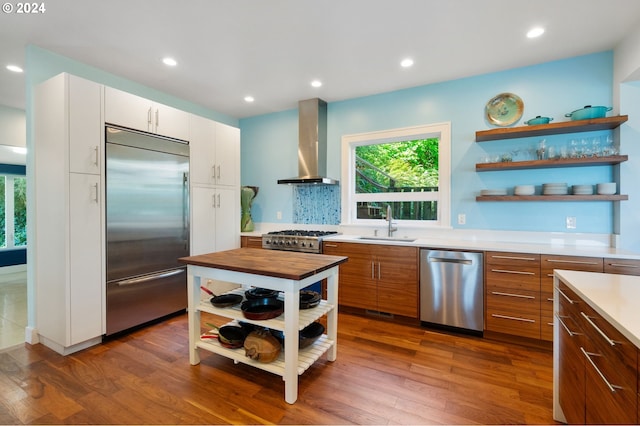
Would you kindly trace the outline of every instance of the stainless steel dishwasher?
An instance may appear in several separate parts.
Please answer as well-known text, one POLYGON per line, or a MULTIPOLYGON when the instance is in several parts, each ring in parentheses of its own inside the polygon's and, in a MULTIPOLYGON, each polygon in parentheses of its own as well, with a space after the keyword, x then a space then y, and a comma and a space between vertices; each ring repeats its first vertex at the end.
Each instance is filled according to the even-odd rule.
POLYGON ((421 322, 427 326, 432 325, 469 331, 473 334, 482 334, 484 325, 483 282, 483 253, 421 249, 420 254, 420 312, 421 322))

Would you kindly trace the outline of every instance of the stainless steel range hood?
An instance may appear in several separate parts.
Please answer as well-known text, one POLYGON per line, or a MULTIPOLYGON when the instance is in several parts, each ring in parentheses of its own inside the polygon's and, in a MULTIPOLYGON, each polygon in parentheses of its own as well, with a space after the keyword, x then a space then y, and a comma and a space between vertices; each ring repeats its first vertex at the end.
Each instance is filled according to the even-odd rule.
POLYGON ((339 181, 326 177, 327 155, 327 103, 319 98, 299 101, 299 129, 298 152, 298 176, 291 178, 278 180, 278 184, 325 184, 330 185, 337 184, 339 181))

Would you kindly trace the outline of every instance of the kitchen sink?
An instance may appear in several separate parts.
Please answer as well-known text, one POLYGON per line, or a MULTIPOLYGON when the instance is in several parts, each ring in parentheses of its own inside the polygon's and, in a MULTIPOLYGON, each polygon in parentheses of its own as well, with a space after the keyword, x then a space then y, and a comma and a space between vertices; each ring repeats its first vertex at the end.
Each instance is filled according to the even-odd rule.
POLYGON ((412 242, 416 240, 414 237, 414 239, 401 237, 377 237, 361 236, 357 239, 366 240, 386 241, 405 242, 412 242))

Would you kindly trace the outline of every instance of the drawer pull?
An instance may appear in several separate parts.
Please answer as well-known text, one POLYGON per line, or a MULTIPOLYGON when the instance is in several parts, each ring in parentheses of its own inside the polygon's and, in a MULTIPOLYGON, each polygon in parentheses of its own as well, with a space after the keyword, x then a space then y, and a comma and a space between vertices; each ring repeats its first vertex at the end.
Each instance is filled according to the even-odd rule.
POLYGON ((562 291, 559 287, 556 287, 556 289, 560 295, 564 297, 570 304, 574 304, 579 302, 571 299, 563 292, 562 291))
POLYGON ((564 324, 563 318, 570 318, 566 316, 561 316, 558 314, 556 314, 556 318, 557 318, 559 322, 569 335, 571 337, 578 335, 582 335, 582 333, 575 332, 571 331, 565 323, 564 324))
POLYGON ((491 292, 493 295, 504 296, 513 297, 529 299, 535 299, 535 297, 533 296, 517 294, 493 291, 491 292))
POLYGON ((619 267, 636 268, 640 268, 640 265, 629 264, 613 263, 608 264, 613 267, 619 267))
POLYGON ((604 375, 599 369, 590 357, 595 356, 603 356, 599 354, 588 352, 581 346, 580 349, 587 359, 591 365, 596 371, 601 378, 612 393, 615 393, 617 389, 623 390, 623 387, 611 384, 604 375))
POLYGON ((339 245, 327 243, 323 243, 323 247, 328 247, 337 248, 338 246, 339 245))
POLYGON ((590 317, 583 312, 580 313, 594 329, 612 346, 615 346, 616 343, 621 343, 615 341, 611 339, 594 323, 590 317))
POLYGON ((492 258, 501 259, 518 260, 531 261, 535 261, 536 259, 537 258, 525 257, 511 256, 497 255, 493 255, 492 258))
POLYGON ((261 242, 262 240, 262 238, 252 238, 248 237, 248 241, 255 242, 261 242))
POLYGON ((531 323, 535 323, 535 320, 531 319, 515 317, 508 316, 504 315, 496 314, 491 314, 492 317, 497 318, 512 320, 518 321, 531 323))
POLYGON ((586 261, 563 260, 558 259, 547 259, 548 262, 553 263, 558 263, 577 264, 594 265, 598 265, 598 262, 586 261))
POLYGON ((536 274, 532 272, 520 271, 505 270, 499 269, 491 269, 492 272, 505 273, 511 274, 528 275, 534 275, 536 274))

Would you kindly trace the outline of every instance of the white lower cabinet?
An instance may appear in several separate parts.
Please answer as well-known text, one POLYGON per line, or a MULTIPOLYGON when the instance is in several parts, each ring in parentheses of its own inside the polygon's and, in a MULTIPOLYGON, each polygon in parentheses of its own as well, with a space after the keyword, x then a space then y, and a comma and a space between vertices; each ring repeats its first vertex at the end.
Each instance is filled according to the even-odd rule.
POLYGON ((231 249, 240 247, 239 188, 216 188, 204 186, 193 186, 191 192, 191 255, 201 254, 231 249))
POLYGON ((102 220, 103 206, 103 190, 101 153, 104 149, 102 117, 102 86, 67 74, 61 74, 41 84, 35 89, 34 112, 34 172, 28 176, 34 183, 33 195, 28 201, 32 207, 34 217, 29 219, 30 241, 36 242, 31 250, 36 300, 36 319, 35 328, 42 343, 62 354, 68 354, 100 342, 104 333, 103 310, 104 303, 103 232, 102 220))
POLYGON ((69 214, 70 221, 69 234, 69 253, 70 263, 75 266, 69 270, 69 305, 70 309, 69 344, 76 344, 102 335, 102 310, 97 308, 96 303, 87 303, 87 301, 101 301, 103 296, 101 257, 102 249, 102 238, 95 238, 101 234, 101 226, 100 177, 96 175, 70 173, 69 179, 70 205, 69 214))

